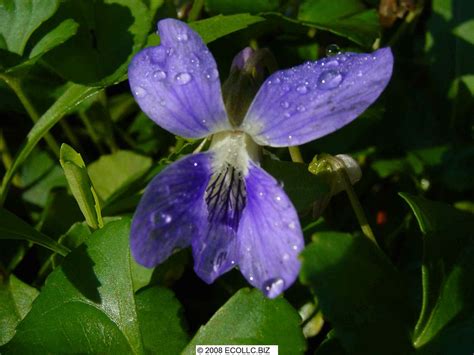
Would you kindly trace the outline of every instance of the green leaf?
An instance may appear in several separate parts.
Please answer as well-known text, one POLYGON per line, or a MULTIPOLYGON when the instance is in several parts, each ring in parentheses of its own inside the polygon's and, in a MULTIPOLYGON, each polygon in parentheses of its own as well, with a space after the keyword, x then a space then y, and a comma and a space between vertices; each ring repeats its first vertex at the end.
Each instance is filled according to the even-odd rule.
POLYGON ((1 192, 0 201, 3 201, 6 197, 11 180, 19 168, 33 150, 36 145, 55 124, 67 113, 86 99, 103 89, 99 87, 88 87, 80 85, 72 84, 55 103, 51 106, 49 110, 44 113, 29 132, 25 143, 16 156, 10 167, 6 172, 3 178, 1 192))
POLYGON ((184 321, 183 309, 181 305, 175 297, 172 291, 162 287, 152 287, 136 293, 136 304, 141 333, 146 352, 152 354, 179 354, 189 341, 189 336, 185 330, 184 321))
POLYGON ((78 25, 75 21, 71 19, 67 19, 59 24, 58 26, 48 33, 40 40, 38 41, 32 49, 29 55, 30 59, 40 56, 46 53, 64 42, 74 35, 75 35, 78 29, 78 25))
POLYGON ((14 336, 16 326, 26 315, 29 311, 32 303, 39 293, 36 289, 24 283, 13 275, 9 276, 0 283, 0 303, 3 307, 0 307, 0 345, 4 345, 6 343, 14 336))
POLYGON ((282 297, 272 300, 265 298, 259 290, 241 289, 215 313, 206 325, 202 326, 182 354, 195 354, 195 346, 199 344, 237 344, 254 345, 269 344, 278 345, 280 354, 303 354, 306 348, 305 342, 300 325, 301 319, 291 305, 282 297))
POLYGON ((71 18, 79 24, 79 28, 75 36, 43 57, 61 76, 73 82, 106 86, 123 79, 130 61, 134 54, 143 47, 151 26, 151 20, 146 6, 139 0, 115 0, 81 1, 68 0, 61 3, 56 18, 60 21, 71 18))
POLYGON ((17 328, 17 333, 1 353, 31 353, 39 351, 49 353, 64 353, 73 350, 78 353, 94 353, 143 354, 148 347, 157 352, 171 354, 184 341, 182 332, 178 330, 181 321, 179 317, 180 307, 169 291, 157 290, 142 293, 135 300, 131 275, 131 258, 129 248, 129 237, 130 219, 121 219, 107 224, 88 238, 86 242, 69 254, 61 265, 50 274, 41 293, 35 301, 31 310, 17 328), (144 326, 159 328, 144 330, 144 326), (159 334, 162 339, 150 339, 159 334), (148 322, 153 318, 153 326, 148 322))
POLYGON ((472 45, 474 45, 474 20, 472 19, 462 23, 455 28, 453 29, 453 33, 460 38, 463 39, 472 45))
POLYGON ((0 35, 2 35, 9 51, 22 55, 28 40, 32 34, 41 24, 52 16, 56 12, 59 2, 58 0, 3 0, 0 6, 0 35))
POLYGON ((380 35, 380 28, 378 16, 376 10, 367 10, 351 16, 332 20, 327 22, 319 21, 321 22, 309 22, 315 27, 319 29, 328 31, 340 36, 348 39, 366 48, 371 48, 374 42, 380 35))
POLYGON ((103 227, 102 214, 101 216, 100 203, 98 197, 88 175, 87 170, 80 154, 76 152, 73 148, 68 145, 63 143, 60 150, 60 162, 72 193, 76 200, 85 218, 88 225, 95 229, 103 227))
POLYGON ((22 198, 23 200, 41 207, 44 207, 46 204, 50 193, 54 188, 63 187, 67 187, 67 182, 64 176, 63 171, 59 165, 55 165, 48 173, 41 177, 41 179, 22 194, 22 198))
POLYGON ((264 12, 277 11, 279 4, 279 0, 242 0, 238 1, 232 0, 205 0, 205 7, 207 11, 213 14, 221 14, 226 15, 242 13, 247 13, 256 14, 260 12, 264 12))
POLYGON ((340 0, 333 3, 329 6, 326 0, 307 0, 302 2, 298 14, 298 19, 303 21, 328 23, 335 20, 353 15, 367 9, 359 0, 340 0))
POLYGON ((474 219, 472 214, 460 211, 448 205, 403 193, 400 194, 413 210, 423 234, 424 250, 422 270, 423 290, 423 301, 422 310, 414 334, 414 342, 417 348, 428 348, 437 353, 431 347, 430 342, 442 343, 445 336, 452 337, 452 333, 459 327, 459 334, 456 341, 452 345, 451 354, 470 352, 474 346, 474 339, 464 331, 466 322, 472 324, 474 319, 474 285, 471 280, 474 270, 474 219))
POLYGON ((121 150, 109 155, 102 155, 99 159, 88 166, 88 173, 97 192, 101 199, 105 201, 112 195, 121 189, 125 188, 131 183, 143 176, 150 168, 152 164, 151 158, 145 157, 130 151, 121 150))
POLYGON ((47 236, 39 232, 14 214, 3 208, 0 208, 0 239, 9 239, 26 240, 37 244, 56 252, 61 255, 66 255, 69 251, 68 249, 60 245, 55 241, 47 236))
POLYGON ((301 211, 311 206, 312 203, 325 197, 330 191, 330 187, 322 176, 316 176, 308 172, 308 165, 270 159, 264 159, 263 164, 263 168, 279 181, 282 183, 285 191, 288 195, 295 206, 297 210, 301 211))
POLYGON ((412 321, 407 299, 400 275, 389 261, 375 245, 367 237, 334 232, 315 233, 312 244, 308 245, 301 255, 302 259, 301 281, 310 287, 316 296, 324 316, 333 327, 334 335, 349 354, 408 354, 412 352, 410 328, 412 321))
MULTIPOLYGON (((189 26, 195 30, 201 37, 205 43, 209 43, 234 32, 241 30, 255 23, 264 21, 264 18, 247 14, 238 14, 226 16, 220 15, 190 23, 189 26)), ((147 46, 155 45, 159 45, 159 37, 155 34, 151 34, 148 39, 147 46)))

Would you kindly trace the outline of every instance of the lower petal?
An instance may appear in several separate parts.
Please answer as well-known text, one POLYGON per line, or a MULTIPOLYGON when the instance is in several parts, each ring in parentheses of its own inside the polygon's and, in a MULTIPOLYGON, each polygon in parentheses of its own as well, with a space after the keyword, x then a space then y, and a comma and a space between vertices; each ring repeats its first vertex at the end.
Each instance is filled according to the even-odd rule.
POLYGON ((247 198, 246 207, 243 212, 238 231, 239 249, 239 256, 238 263, 242 273, 251 284, 260 289, 270 298, 276 297, 293 283, 297 277, 300 267, 298 256, 304 245, 304 241, 297 214, 291 202, 281 187, 275 179, 263 170, 252 163, 246 178, 247 198))
POLYGON ((198 238, 206 230, 207 220, 207 212, 204 198, 205 190, 211 175, 211 167, 209 153, 201 153, 186 157, 170 165, 152 180, 148 186, 138 206, 133 218, 131 229, 131 252, 137 262, 147 267, 152 267, 164 261, 172 254, 175 249, 188 246, 193 238, 198 238))

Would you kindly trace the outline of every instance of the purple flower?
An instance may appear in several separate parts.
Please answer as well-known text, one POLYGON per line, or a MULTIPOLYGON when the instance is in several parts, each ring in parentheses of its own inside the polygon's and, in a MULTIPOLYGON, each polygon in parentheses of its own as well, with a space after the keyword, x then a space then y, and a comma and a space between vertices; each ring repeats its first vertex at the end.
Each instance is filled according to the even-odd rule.
MULTIPOLYGON (((131 231, 131 250, 134 257, 141 265, 152 267, 163 262, 178 248, 192 246, 195 272, 207 283, 212 283, 216 278, 237 266, 249 283, 260 289, 270 298, 276 297, 294 282, 300 269, 298 255, 305 244, 296 211, 283 189, 274 178, 259 167, 259 146, 283 147, 302 144, 332 132, 352 121, 378 97, 387 84, 391 75, 393 60, 390 49, 384 48, 370 54, 346 53, 276 72, 267 79, 256 95, 241 123, 230 123, 222 97, 219 76, 214 58, 198 34, 185 24, 172 18, 157 23, 162 45, 144 49, 135 56, 129 68, 129 81, 135 98, 143 111, 159 125, 176 135, 191 138, 213 137, 209 151, 188 156, 170 165, 151 181, 145 192, 134 215, 131 231)), ((234 67, 243 67, 251 54, 251 50, 245 49, 234 61, 234 67)))

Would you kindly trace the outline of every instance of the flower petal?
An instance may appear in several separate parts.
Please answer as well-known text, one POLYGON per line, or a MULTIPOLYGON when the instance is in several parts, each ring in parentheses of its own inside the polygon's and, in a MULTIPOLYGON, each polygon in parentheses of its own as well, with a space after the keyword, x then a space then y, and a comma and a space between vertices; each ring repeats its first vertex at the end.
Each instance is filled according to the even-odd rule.
POLYGON ((290 200, 275 179, 263 170, 252 163, 246 178, 247 198, 247 203, 241 219, 238 232, 239 246, 239 256, 238 263, 242 273, 252 285, 259 288, 270 298, 276 297, 294 282, 300 269, 300 263, 297 257, 304 245, 304 241, 297 214, 290 200))
POLYGON ((183 22, 171 18, 158 22, 158 30, 161 37, 161 46, 145 48, 136 55, 130 64, 128 72, 130 87, 135 98, 143 111, 158 124, 174 134, 191 138, 200 138, 212 133, 230 128, 227 117, 222 97, 218 72, 215 60, 198 34, 183 22))
POLYGON ((200 236, 207 227, 207 211, 204 196, 211 174, 210 158, 208 153, 201 153, 186 157, 170 165, 152 180, 148 186, 138 206, 133 218, 131 229, 131 252, 137 262, 148 267, 152 267, 166 260, 176 248, 183 248, 190 245, 192 239, 200 236))
POLYGON ((299 145, 323 136, 332 132, 351 122, 376 100, 386 86, 392 74, 393 58, 390 48, 383 48, 371 54, 344 53, 314 62, 310 62, 287 70, 279 71, 270 76, 260 89, 245 118, 241 128, 252 136, 258 144, 278 147, 285 146, 299 145))
POLYGON ((206 190, 205 197, 208 214, 208 230, 198 238, 194 238, 192 242, 195 272, 207 283, 212 283, 215 279, 235 266, 235 261, 238 255, 237 244, 237 232, 242 213, 246 202, 246 189, 242 174, 239 170, 228 164, 224 164, 222 168, 214 173, 210 181, 206 190))

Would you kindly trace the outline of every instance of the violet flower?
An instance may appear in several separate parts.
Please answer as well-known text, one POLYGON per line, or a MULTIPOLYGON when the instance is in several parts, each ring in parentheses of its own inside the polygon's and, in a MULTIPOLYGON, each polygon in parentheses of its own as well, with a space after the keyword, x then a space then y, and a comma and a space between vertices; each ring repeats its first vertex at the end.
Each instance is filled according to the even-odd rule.
MULTIPOLYGON (((173 19, 166 19, 157 23, 162 45, 144 49, 135 56, 129 68, 129 82, 135 98, 143 111, 160 126, 176 135, 191 138, 213 137, 209 151, 190 155, 170 165, 150 182, 136 210, 131 227, 131 251, 136 261, 149 268, 163 262, 178 248, 192 247, 195 273, 205 282, 212 283, 216 278, 237 266, 249 283, 260 289, 270 298, 274 298, 294 282, 300 269, 298 255, 304 246, 303 236, 296 211, 280 184, 259 166, 259 146, 283 147, 302 144, 332 132, 352 121, 376 100, 389 81, 392 71, 393 57, 388 47, 369 54, 344 53, 274 73, 263 84, 240 122, 228 117, 222 96, 219 75, 214 58, 198 34, 184 23, 173 19)), ((251 50, 245 49, 234 59, 234 66, 242 67, 251 55, 251 50)))

